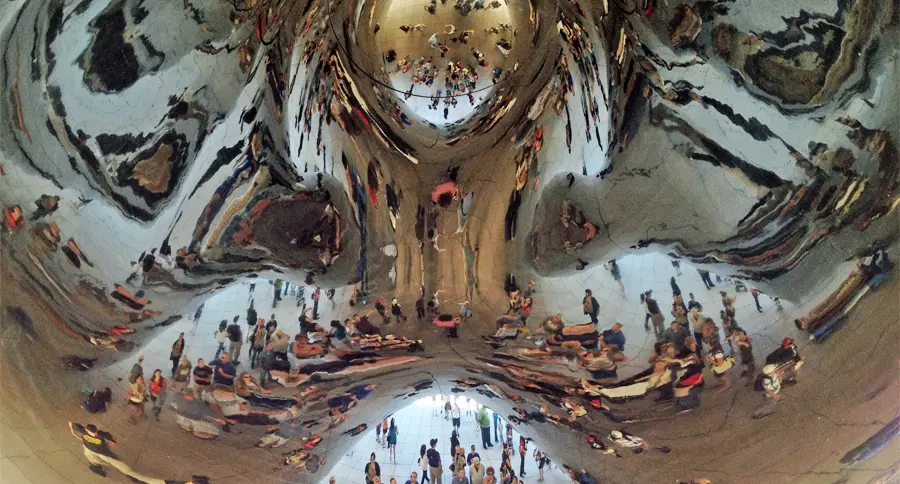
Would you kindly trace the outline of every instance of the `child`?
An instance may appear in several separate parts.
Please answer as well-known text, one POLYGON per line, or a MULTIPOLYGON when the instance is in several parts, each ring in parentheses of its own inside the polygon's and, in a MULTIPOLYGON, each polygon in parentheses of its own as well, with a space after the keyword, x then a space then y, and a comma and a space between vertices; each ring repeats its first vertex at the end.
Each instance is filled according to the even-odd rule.
POLYGON ((381 431, 382 425, 376 425, 376 441, 377 443, 381 443, 381 431))
POLYGON ((387 443, 388 423, 388 421, 386 417, 382 422, 381 426, 384 437, 381 442, 382 444, 382 448, 386 448, 387 443))

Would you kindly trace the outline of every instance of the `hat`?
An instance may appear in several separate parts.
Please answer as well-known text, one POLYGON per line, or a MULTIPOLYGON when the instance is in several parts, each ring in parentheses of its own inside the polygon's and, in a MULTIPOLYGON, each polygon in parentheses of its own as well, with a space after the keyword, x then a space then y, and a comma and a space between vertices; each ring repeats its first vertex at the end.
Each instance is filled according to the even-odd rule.
POLYGON ((773 364, 768 364, 763 367, 763 373, 768 375, 769 374, 774 373, 777 368, 777 366, 773 364))
POLYGON ((788 346, 793 344, 794 342, 792 338, 790 337, 785 337, 782 342, 782 346, 788 346))
POLYGON ((610 437, 614 439, 621 439, 623 436, 622 432, 617 430, 612 430, 610 433, 610 437))

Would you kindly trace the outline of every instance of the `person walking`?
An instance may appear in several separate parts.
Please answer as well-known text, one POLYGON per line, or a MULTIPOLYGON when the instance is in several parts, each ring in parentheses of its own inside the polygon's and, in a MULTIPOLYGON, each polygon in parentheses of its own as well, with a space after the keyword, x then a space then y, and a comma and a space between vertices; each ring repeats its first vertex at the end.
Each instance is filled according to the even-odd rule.
POLYGON ((149 477, 139 473, 123 462, 111 450, 116 443, 114 437, 109 433, 98 429, 95 425, 91 424, 84 426, 80 424, 69 422, 70 433, 83 444, 83 452, 89 463, 89 467, 91 471, 103 477, 108 477, 103 465, 110 465, 133 480, 150 484, 165 484, 166 480, 149 477))
POLYGON ((681 296, 682 294, 680 288, 677 283, 674 276, 673 275, 670 279, 670 286, 672 290, 673 296, 681 296))
POLYGON ((711 279, 708 271, 697 269, 699 270, 697 270, 700 276, 702 281, 708 290, 716 286, 715 285, 712 281, 711 279))
POLYGON ((249 329, 256 325, 258 317, 256 311, 254 307, 254 300, 251 299, 249 307, 246 314, 246 323, 249 329))
POLYGON ((623 293, 623 297, 625 297, 625 290, 622 278, 620 269, 615 259, 609 260, 609 270, 612 275, 614 279, 618 284, 623 293))
POLYGON ((420 455, 419 462, 420 468, 422 472, 422 483, 429 482, 428 473, 429 466, 427 454, 427 448, 426 444, 422 444, 420 448, 420 455))
POLYGON ((364 469, 365 475, 365 480, 366 484, 372 484, 376 482, 376 478, 380 478, 381 474, 380 465, 376 461, 376 456, 373 451, 370 455, 370 460, 367 464, 364 469))
POLYGON ((438 439, 430 439, 430 447, 426 453, 428 461, 430 475, 432 484, 442 484, 442 463, 440 454, 436 449, 438 439))
POLYGON ((181 359, 185 346, 184 333, 182 332, 179 336, 177 340, 172 345, 169 359, 172 361, 172 367, 171 374, 174 375, 177 367, 181 359))
POLYGON ((754 288, 750 288, 750 293, 754 300, 757 309, 759 313, 763 312, 759 300, 760 291, 758 289, 754 288))
POLYGON ((162 410, 165 399, 165 393, 167 384, 167 380, 161 375, 161 370, 156 369, 153 374, 150 381, 150 396, 153 406, 154 418, 159 421, 159 417, 162 410))
POLYGON ((176 368, 173 374, 173 383, 172 390, 181 393, 188 385, 190 381, 192 366, 188 357, 183 355, 179 364, 176 368))
POLYGON ((599 304, 596 298, 592 296, 592 292, 589 288, 585 290, 585 295, 583 299, 583 310, 585 315, 589 315, 592 323, 598 324, 599 304))
POLYGON ((218 331, 214 335, 218 345, 215 355, 213 360, 217 360, 221 353, 225 352, 225 345, 228 340, 228 336, 227 329, 228 324, 226 320, 222 320, 219 325, 218 331))
POLYGON ((398 323, 407 319, 403 314, 401 306, 398 301, 396 297, 391 300, 391 313, 396 319, 398 323))
POLYGON ((398 428, 395 423, 394 418, 391 418, 390 424, 387 435, 388 447, 389 455, 395 464, 397 463, 396 454, 396 448, 398 433, 399 433, 398 428))
POLYGON ((132 412, 128 419, 128 423, 136 424, 137 422, 135 418, 138 414, 143 417, 146 418, 145 408, 144 408, 146 400, 146 389, 143 375, 138 375, 134 382, 130 384, 129 388, 126 394, 126 403, 131 406, 132 412))
POLYGON ((452 425, 455 429, 459 429, 461 425, 461 420, 460 409, 457 403, 454 401, 451 406, 451 415, 452 425))
POLYGON ((240 364, 239 360, 243 342, 242 330, 235 320, 233 323, 229 325, 226 329, 229 342, 229 349, 228 354, 234 361, 234 365, 240 364))
POLYGON ((499 413, 495 411, 492 412, 494 431, 494 442, 497 443, 500 441, 499 436, 502 430, 502 421, 499 413))

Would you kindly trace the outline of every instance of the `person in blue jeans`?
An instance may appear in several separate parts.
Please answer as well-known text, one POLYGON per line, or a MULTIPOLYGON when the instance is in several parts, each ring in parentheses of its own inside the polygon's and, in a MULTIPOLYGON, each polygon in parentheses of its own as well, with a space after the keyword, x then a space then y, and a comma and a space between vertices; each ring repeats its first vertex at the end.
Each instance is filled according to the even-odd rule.
POLYGON ((495 443, 499 443, 499 437, 502 425, 500 416, 498 412, 493 412, 494 434, 495 443))
POLYGON ((265 347, 264 351, 259 354, 258 361, 260 372, 259 380, 261 388, 265 388, 271 367, 273 351, 273 343, 268 343, 265 347))

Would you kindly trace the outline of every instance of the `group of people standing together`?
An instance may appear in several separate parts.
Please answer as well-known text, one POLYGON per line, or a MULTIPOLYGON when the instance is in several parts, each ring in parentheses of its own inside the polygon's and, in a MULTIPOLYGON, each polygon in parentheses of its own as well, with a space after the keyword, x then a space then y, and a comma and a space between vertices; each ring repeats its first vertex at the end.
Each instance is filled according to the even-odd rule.
MULTIPOLYGON (((529 453, 529 439, 519 435, 518 446, 514 446, 512 425, 503 421, 499 414, 479 405, 476 413, 467 398, 462 408, 457 398, 441 396, 442 405, 434 396, 432 400, 432 417, 441 417, 452 423, 450 439, 450 456, 444 457, 438 449, 439 439, 433 438, 426 444, 421 445, 418 460, 419 469, 411 472, 404 484, 441 484, 445 482, 452 484, 519 484, 525 475, 525 461, 529 453), (484 465, 475 445, 470 445, 468 454, 460 440, 463 411, 465 407, 465 415, 473 418, 475 424, 481 431, 483 451, 492 448, 496 442, 502 445, 500 470, 484 465), (518 452, 520 458, 518 475, 512 460, 518 452), (444 467, 449 470, 450 476, 444 482, 444 467), (493 425, 493 440, 491 440, 491 429, 493 425)), ((389 451, 389 457, 396 463, 396 444, 399 431, 392 417, 376 425, 376 441, 389 451)), ((398 483, 393 476, 387 481, 382 481, 381 468, 374 451, 364 468, 365 484, 398 483)), ((535 460, 539 471, 538 482, 543 482, 545 468, 549 468, 550 461, 540 449, 533 449, 530 454, 535 460)), ((336 482, 333 476, 331 482, 336 482)))

